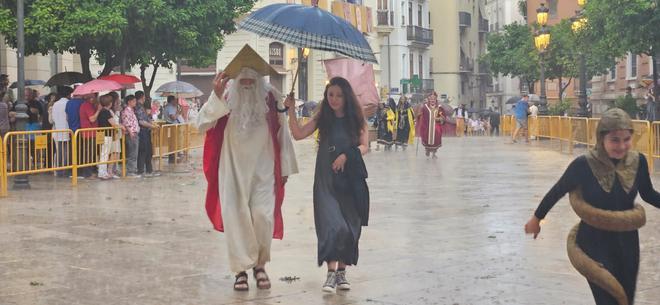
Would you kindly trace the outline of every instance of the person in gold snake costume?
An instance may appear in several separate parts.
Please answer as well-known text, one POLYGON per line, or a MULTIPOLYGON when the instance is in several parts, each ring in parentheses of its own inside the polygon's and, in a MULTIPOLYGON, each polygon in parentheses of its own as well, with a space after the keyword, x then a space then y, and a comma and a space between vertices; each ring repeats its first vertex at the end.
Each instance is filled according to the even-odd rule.
POLYGON ((535 239, 540 232, 540 221, 565 194, 570 192, 570 204, 581 220, 573 229, 569 235, 567 245, 569 259, 574 267, 587 279, 597 305, 633 305, 639 264, 639 240, 638 229, 644 225, 646 220, 643 207, 634 202, 638 192, 643 200, 660 209, 660 194, 654 190, 650 177, 646 158, 641 154, 631 150, 633 131, 632 119, 622 110, 614 108, 604 113, 597 127, 597 142, 595 147, 584 155, 577 158, 570 164, 560 179, 545 196, 531 218, 525 226, 525 233, 533 234, 535 239))

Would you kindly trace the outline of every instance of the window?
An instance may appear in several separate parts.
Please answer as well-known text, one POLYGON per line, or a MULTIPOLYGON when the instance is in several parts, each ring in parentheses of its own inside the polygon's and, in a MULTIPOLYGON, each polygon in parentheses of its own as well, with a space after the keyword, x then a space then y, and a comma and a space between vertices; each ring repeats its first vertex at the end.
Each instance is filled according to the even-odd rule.
POLYGON ((422 5, 418 5, 418 12, 417 16, 418 20, 417 25, 421 27, 423 26, 422 20, 423 22, 422 13, 422 5))
POLYGON ((653 58, 652 56, 649 56, 648 59, 649 72, 648 75, 652 77, 655 70, 653 58))
POLYGON ((608 81, 612 81, 616 80, 616 64, 614 64, 614 66, 609 69, 608 81))
POLYGON ((401 63, 402 67, 402 78, 405 78, 406 66, 406 54, 402 54, 402 59, 401 63))
POLYGON ((409 17, 408 25, 413 25, 413 6, 412 2, 409 2, 408 13, 408 19, 409 17))
POLYGON ((430 57, 429 60, 429 66, 430 68, 429 73, 432 74, 434 70, 433 69, 433 57, 430 57))
POLYGON ((402 22, 402 26, 405 26, 406 25, 405 18, 404 8, 405 6, 404 2, 401 2, 401 12, 402 22))
POLYGON ((388 10, 388 6, 389 0, 378 0, 378 10, 388 10))
POLYGON ((637 55, 635 54, 628 53, 627 60, 626 78, 629 79, 633 79, 637 78, 637 55))
POLYGON ((419 69, 418 67, 419 73, 419 78, 422 79, 424 78, 423 67, 423 56, 421 55, 419 55, 419 69))
POLYGON ((414 74, 414 57, 412 53, 410 53, 409 58, 409 73, 411 80, 414 74))

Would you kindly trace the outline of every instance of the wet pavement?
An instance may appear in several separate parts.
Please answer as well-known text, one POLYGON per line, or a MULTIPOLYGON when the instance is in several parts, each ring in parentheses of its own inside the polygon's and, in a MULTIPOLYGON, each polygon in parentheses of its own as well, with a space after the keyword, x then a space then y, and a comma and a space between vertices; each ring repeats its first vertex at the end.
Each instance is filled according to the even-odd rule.
MULTIPOLYGON (((173 172, 157 178, 114 181, 81 181, 76 189, 69 182, 44 175, 33 177, 31 191, 10 191, 10 197, 0 199, 0 304, 324 304, 374 304, 392 305, 421 304, 593 304, 587 283, 571 266, 566 255, 565 240, 569 230, 577 221, 565 198, 549 213, 538 241, 523 234, 523 226, 544 194, 559 177, 573 157, 556 151, 551 143, 505 144, 504 138, 477 138, 446 138, 437 160, 427 159, 414 145, 405 152, 374 151, 365 158, 370 172, 371 204, 370 226, 364 228, 361 241, 359 266, 348 270, 352 291, 325 295, 320 288, 325 278, 325 270, 316 266, 316 241, 311 200, 314 164, 314 142, 306 141, 296 143, 301 173, 290 178, 284 205, 285 239, 273 243, 273 262, 267 266, 273 285, 271 291, 258 291, 250 274, 250 292, 239 293, 232 291, 233 275, 228 271, 224 235, 212 231, 203 207, 205 184, 200 168, 199 152, 195 153, 190 164, 180 165, 173 172)), ((641 260, 636 304, 656 304, 660 296, 660 211, 646 204, 648 223, 640 232, 641 260)))

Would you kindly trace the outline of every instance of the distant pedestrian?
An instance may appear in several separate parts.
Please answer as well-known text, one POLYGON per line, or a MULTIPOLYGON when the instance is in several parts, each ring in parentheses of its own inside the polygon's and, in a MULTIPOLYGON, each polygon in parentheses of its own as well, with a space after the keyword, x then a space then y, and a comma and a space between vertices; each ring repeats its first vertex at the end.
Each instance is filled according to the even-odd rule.
POLYGON ((500 132, 500 113, 499 113, 496 108, 496 111, 491 111, 489 114, 490 123, 491 127, 491 136, 499 136, 500 132))
POLYGON ((113 130, 109 129, 104 131, 104 141, 101 147, 99 159, 100 164, 98 166, 98 177, 104 180, 113 179, 115 175, 111 166, 105 162, 111 161, 110 159, 113 148, 113 141, 117 134, 121 133, 124 129, 115 119, 111 109, 113 104, 113 95, 108 94, 101 96, 100 101, 101 110, 98 117, 98 128, 119 128, 113 130))
MULTIPOLYGON (((50 118, 53 125, 53 129, 58 130, 65 130, 70 129, 67 118, 66 108, 69 102, 73 88, 62 86, 57 89, 59 99, 53 104, 50 118)), ((67 132, 60 132, 52 134, 55 145, 55 167, 63 167, 72 165, 72 152, 71 135, 67 132)), ((60 170, 55 173, 59 177, 66 177, 70 176, 70 170, 60 170)))
POLYGON ((395 143, 396 145, 395 149, 397 149, 400 145, 405 152, 407 146, 413 143, 415 136, 415 126, 414 113, 412 108, 406 97, 402 96, 399 100, 396 112, 396 116, 395 125, 397 129, 396 135, 396 139, 395 143))
POLYGON ((389 103, 385 104, 381 104, 377 113, 377 117, 376 121, 377 127, 377 146, 376 150, 379 150, 380 145, 383 145, 385 151, 390 151, 392 146, 394 143, 393 139, 395 130, 395 115, 394 110, 390 108, 389 103))
POLYGON ((527 142, 529 142, 527 131, 528 126, 529 96, 528 94, 524 94, 521 100, 518 101, 515 105, 514 111, 516 122, 516 127, 512 135, 512 143, 516 143, 518 135, 522 132, 527 142))
POLYGON ((129 95, 125 97, 125 102, 126 106, 121 113, 121 118, 122 124, 125 128, 126 168, 127 168, 128 176, 138 178, 141 176, 136 173, 138 172, 137 163, 139 144, 139 138, 138 134, 140 130, 138 120, 135 114, 135 110, 137 106, 137 101, 134 95, 129 95))
POLYGON ((152 166, 152 129, 157 129, 158 125, 154 124, 151 115, 151 104, 148 100, 142 103, 142 104, 138 106, 143 108, 138 119, 140 125, 139 138, 139 147, 137 167, 137 174, 142 175, 147 178, 156 176, 159 174, 154 173, 152 166))
POLYGON ((425 149, 425 154, 428 158, 430 155, 433 159, 437 159, 437 150, 442 146, 443 126, 446 120, 446 114, 443 108, 438 105, 438 102, 433 95, 429 95, 422 106, 417 119, 420 135, 419 135, 422 143, 425 149))
MULTIPOLYGON (((81 137, 79 138, 78 145, 79 153, 78 164, 89 164, 96 163, 98 156, 98 144, 96 140, 96 131, 90 130, 92 131, 84 131, 79 133, 81 137)), ((80 119, 80 128, 85 129, 98 128, 98 121, 97 121, 101 108, 98 104, 97 98, 97 94, 92 94, 84 97, 85 102, 80 105, 79 115, 80 119)), ((95 167, 86 166, 81 169, 81 172, 83 177, 92 179, 96 177, 94 171, 95 167)))

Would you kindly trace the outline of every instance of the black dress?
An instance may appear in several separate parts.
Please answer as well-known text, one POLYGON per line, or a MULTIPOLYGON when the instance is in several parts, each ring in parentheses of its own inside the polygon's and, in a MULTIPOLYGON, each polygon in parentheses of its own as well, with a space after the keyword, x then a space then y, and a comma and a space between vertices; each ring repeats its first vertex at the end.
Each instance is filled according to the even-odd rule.
POLYGON ((318 241, 318 266, 328 261, 339 261, 348 265, 356 265, 358 260, 358 243, 361 232, 361 221, 354 198, 350 192, 344 192, 337 190, 346 188, 341 183, 348 181, 344 173, 334 174, 332 167, 337 151, 347 151, 353 147, 350 138, 344 127, 345 118, 336 118, 332 128, 328 135, 329 139, 321 139, 317 155, 313 190, 315 227, 318 241))
MULTIPOLYGON (((639 166, 635 180, 630 193, 626 193, 617 177, 610 193, 604 191, 593 174, 585 156, 579 157, 572 162, 560 179, 546 195, 535 212, 536 217, 543 219, 556 202, 567 193, 580 187, 585 201, 598 208, 606 210, 620 211, 634 208, 634 201, 639 191, 643 200, 655 206, 660 208, 660 194, 654 190, 649 174, 646 158, 640 154, 639 166)), ((580 221, 577 237, 577 244, 587 255, 604 266, 622 285, 631 304, 633 304, 639 265, 639 242, 638 231, 616 232, 601 230, 580 221)), ((608 293, 599 287, 589 282, 596 304, 601 305, 609 304, 618 305, 617 301, 608 293)))
POLYGON ((407 145, 409 140, 410 131, 411 125, 409 121, 409 108, 407 108, 398 110, 398 117, 397 134, 396 145, 407 145))
POLYGON ((388 129, 388 125, 387 110, 383 109, 378 112, 377 119, 377 123, 378 133, 377 142, 384 145, 389 146, 393 144, 393 136, 392 132, 388 129))

